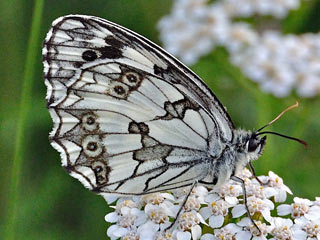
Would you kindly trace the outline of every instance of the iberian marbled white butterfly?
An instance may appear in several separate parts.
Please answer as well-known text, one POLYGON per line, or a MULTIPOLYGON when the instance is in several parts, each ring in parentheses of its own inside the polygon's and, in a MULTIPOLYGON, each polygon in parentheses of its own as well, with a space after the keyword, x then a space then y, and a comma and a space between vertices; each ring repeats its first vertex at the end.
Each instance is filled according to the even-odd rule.
POLYGON ((68 15, 55 20, 45 40, 43 51, 44 73, 48 107, 55 126, 49 136, 52 146, 61 153, 62 165, 70 175, 78 179, 89 189, 100 194, 109 193, 128 195, 140 195, 188 186, 193 186, 197 183, 213 186, 220 186, 230 179, 240 182, 244 189, 244 181, 236 175, 248 164, 259 157, 264 149, 266 137, 258 137, 262 132, 257 131, 253 132, 236 129, 224 107, 213 93, 198 76, 172 56, 156 45, 138 34, 116 24, 97 17, 78 15, 68 15))

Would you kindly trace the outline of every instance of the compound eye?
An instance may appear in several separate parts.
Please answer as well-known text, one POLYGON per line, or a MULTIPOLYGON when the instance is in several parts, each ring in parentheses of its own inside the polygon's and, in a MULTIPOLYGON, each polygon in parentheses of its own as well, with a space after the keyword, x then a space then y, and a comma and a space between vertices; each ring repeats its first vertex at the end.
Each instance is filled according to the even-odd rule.
POLYGON ((247 144, 247 146, 248 152, 252 152, 256 150, 258 146, 259 145, 257 140, 253 138, 250 138, 247 144))

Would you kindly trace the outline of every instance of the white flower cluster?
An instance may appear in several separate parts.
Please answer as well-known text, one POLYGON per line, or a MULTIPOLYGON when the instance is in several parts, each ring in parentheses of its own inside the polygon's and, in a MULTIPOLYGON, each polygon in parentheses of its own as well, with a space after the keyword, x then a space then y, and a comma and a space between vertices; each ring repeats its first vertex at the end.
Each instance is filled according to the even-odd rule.
POLYGON ((256 30, 254 26, 239 20, 245 17, 253 17, 269 15, 275 18, 285 18, 290 10, 299 8, 300 0, 218 0, 210 3, 206 0, 175 0, 171 14, 161 19, 158 25, 160 32, 160 38, 167 50, 174 55, 179 57, 187 64, 193 64, 202 56, 209 53, 217 46, 225 47, 230 54, 231 61, 242 70, 247 77, 260 84, 263 91, 269 92, 278 97, 284 97, 290 94, 293 89, 302 97, 312 97, 320 94, 320 33, 316 34, 284 35, 280 32, 275 30, 271 30, 267 23, 258 25, 256 30))
POLYGON ((240 184, 231 180, 218 190, 210 190, 202 186, 196 186, 193 190, 184 206, 183 211, 174 225, 170 230, 166 230, 176 216, 189 190, 188 188, 178 189, 169 193, 155 193, 138 197, 120 198, 114 207, 115 211, 104 216, 106 221, 112 223, 106 233, 111 240, 119 239, 126 240, 163 240, 167 239, 180 240, 200 239, 204 240, 235 239, 239 240, 256 239, 291 239, 295 240, 310 239, 320 239, 320 197, 313 201, 295 197, 293 204, 278 204, 286 200, 287 193, 292 194, 289 188, 283 184, 282 178, 270 171, 268 176, 259 176, 262 185, 253 177, 248 169, 244 169, 240 177, 245 180, 248 198, 248 207, 251 215, 261 232, 255 227, 246 215, 246 211, 243 201, 243 192, 240 184), (277 204, 277 217, 273 210, 277 204), (288 216, 285 219, 279 216, 288 216))
POLYGON ((298 8, 300 4, 300 0, 223 0, 223 4, 228 12, 233 16, 244 17, 250 17, 254 15, 269 15, 278 18, 282 18, 287 16, 289 10, 298 8))

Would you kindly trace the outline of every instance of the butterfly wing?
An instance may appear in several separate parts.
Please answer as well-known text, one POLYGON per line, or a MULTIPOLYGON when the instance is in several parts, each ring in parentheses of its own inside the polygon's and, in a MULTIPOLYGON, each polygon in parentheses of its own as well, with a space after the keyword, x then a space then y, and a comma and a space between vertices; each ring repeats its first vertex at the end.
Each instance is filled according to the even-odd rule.
POLYGON ((101 193, 142 194, 191 185, 195 179, 203 179, 208 173, 208 155, 212 158, 221 153, 223 147, 220 142, 231 141, 233 125, 222 105, 206 85, 186 67, 159 47, 143 37, 114 23, 95 17, 76 15, 71 15, 56 19, 46 38, 43 50, 44 72, 46 86, 48 107, 55 126, 50 134, 51 145, 61 153, 62 164, 71 175, 77 178, 88 188, 101 193))

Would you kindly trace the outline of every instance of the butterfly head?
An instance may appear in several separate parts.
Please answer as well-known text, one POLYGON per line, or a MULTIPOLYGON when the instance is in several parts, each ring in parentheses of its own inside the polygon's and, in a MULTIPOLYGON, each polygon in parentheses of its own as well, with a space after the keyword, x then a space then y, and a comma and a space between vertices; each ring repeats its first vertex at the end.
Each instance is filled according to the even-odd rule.
POLYGON ((249 153, 256 152, 260 155, 262 154, 266 141, 266 136, 260 137, 255 133, 252 133, 248 140, 247 139, 246 146, 246 151, 249 153))
POLYGON ((236 136, 234 144, 235 144, 236 150, 239 155, 244 155, 246 159, 248 162, 254 160, 256 160, 263 152, 266 142, 266 136, 261 137, 255 132, 246 131, 240 130, 235 131, 236 136))

